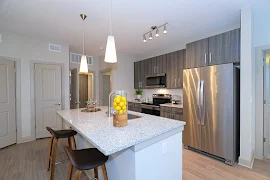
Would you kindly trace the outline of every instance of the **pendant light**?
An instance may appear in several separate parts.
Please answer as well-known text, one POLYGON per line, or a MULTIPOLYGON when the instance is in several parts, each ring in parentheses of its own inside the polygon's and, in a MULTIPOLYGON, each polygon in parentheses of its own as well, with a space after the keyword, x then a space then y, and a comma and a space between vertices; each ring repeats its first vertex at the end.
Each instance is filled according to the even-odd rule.
POLYGON ((110 15, 110 34, 107 39, 107 44, 106 48, 105 57, 104 61, 108 63, 116 63, 117 61, 116 50, 114 36, 112 34, 112 0, 111 0, 110 15))
POLYGON ((78 72, 83 73, 88 73, 88 68, 87 59, 84 52, 85 40, 84 24, 84 20, 88 17, 87 16, 86 14, 80 14, 81 19, 82 17, 83 23, 83 53, 81 58, 80 67, 80 71, 78 72))

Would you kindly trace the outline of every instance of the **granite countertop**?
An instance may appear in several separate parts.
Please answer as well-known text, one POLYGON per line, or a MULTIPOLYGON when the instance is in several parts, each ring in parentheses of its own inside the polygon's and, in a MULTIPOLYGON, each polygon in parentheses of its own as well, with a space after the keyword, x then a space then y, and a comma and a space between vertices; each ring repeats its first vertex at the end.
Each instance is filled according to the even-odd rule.
POLYGON ((182 128, 187 123, 180 121, 174 120, 166 118, 160 117, 129 111, 127 113, 135 115, 142 117, 136 119, 132 119, 128 121, 128 126, 119 128, 113 126, 113 117, 109 117, 104 113, 107 111, 107 107, 103 106, 104 107, 100 107, 102 111, 94 112, 81 112, 82 109, 62 110, 56 112, 79 133, 98 149, 105 155, 110 155, 117 152, 158 136, 168 132, 174 130, 182 128))
POLYGON ((164 104, 160 104, 160 106, 172 107, 179 108, 183 108, 183 104, 177 104, 168 103, 164 104))

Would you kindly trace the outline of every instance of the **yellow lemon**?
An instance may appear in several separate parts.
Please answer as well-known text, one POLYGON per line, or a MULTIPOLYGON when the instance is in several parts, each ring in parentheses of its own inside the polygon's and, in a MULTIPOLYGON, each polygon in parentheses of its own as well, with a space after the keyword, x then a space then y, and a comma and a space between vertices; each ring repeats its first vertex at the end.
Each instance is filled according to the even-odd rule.
POLYGON ((125 105, 124 102, 120 102, 119 105, 120 107, 121 105, 121 107, 125 105))
POLYGON ((119 105, 115 102, 113 103, 114 107, 118 106, 119 105))
POLYGON ((121 96, 120 95, 116 95, 115 98, 120 98, 121 100, 121 96))
POLYGON ((123 110, 119 110, 119 114, 123 114, 125 112, 123 110))
POLYGON ((115 98, 115 102, 118 103, 122 102, 121 101, 121 99, 119 98, 115 98))
POLYGON ((122 102, 126 102, 126 97, 122 96, 121 99, 122 102))
POLYGON ((122 109, 121 108, 120 106, 116 106, 115 109, 116 110, 118 111, 122 109))
POLYGON ((126 109, 122 111, 125 113, 126 111, 126 109))
POLYGON ((126 106, 122 106, 122 110, 126 110, 126 106))

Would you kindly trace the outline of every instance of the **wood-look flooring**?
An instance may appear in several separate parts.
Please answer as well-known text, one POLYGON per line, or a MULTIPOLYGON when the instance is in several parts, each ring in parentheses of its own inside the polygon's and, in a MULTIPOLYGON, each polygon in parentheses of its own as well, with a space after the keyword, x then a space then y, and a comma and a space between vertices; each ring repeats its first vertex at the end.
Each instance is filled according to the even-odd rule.
MULTIPOLYGON (((0 150, 0 180, 49 180, 49 174, 46 170, 47 150, 49 139, 40 139, 40 140, 12 146, 4 148, 0 150)), ((255 160, 254 163, 253 169, 249 169, 236 164, 232 167, 218 161, 194 152, 189 150, 183 149, 183 180, 270 180, 270 161, 266 160, 255 160)), ((56 165, 55 180, 67 180, 68 163, 56 165)), ((62 159, 67 159, 62 147, 68 144, 65 139, 60 139, 58 145, 58 151, 57 160, 62 159)), ((84 173, 82 173, 82 180, 89 180, 84 173)), ((167 173, 165 169, 163 173, 167 173)))

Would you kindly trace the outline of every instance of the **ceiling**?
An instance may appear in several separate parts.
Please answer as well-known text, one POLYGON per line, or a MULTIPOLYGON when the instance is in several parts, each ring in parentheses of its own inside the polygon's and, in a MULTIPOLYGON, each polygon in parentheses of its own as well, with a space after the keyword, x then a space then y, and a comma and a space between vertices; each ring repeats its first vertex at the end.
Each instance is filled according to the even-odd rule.
MULTIPOLYGON (((141 55, 147 52, 162 50, 167 47, 183 43, 189 42, 205 35, 221 31, 228 28, 240 26, 240 9, 256 0, 128 0, 113 0, 113 34, 115 37, 117 52, 141 55), (143 43, 141 35, 150 30, 151 25, 158 25, 168 22, 168 35, 162 35, 157 39, 143 43)), ((10 0, 0 0, 0 30, 5 31, 10 31, 18 34, 40 39, 48 40, 52 43, 65 43, 70 45, 70 52, 82 53, 82 31, 83 25, 79 14, 86 13, 89 17, 85 20, 86 54, 95 56, 104 55, 105 51, 107 37, 109 33, 109 20, 110 0, 10 0), (105 47, 101 51, 100 47, 105 47)))

